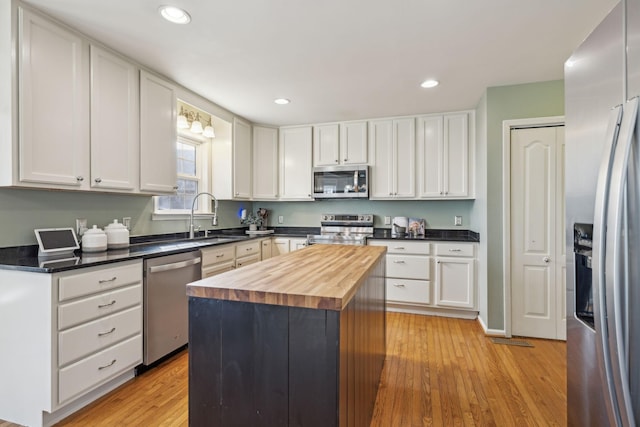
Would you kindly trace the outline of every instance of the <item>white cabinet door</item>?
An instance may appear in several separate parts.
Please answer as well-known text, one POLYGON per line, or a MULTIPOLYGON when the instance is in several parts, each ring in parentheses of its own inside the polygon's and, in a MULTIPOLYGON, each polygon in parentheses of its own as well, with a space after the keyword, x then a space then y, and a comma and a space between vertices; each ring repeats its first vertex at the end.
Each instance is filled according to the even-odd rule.
POLYGON ((372 157, 372 163, 370 167, 370 198, 393 198, 394 186, 393 174, 394 172, 393 153, 393 122, 390 120, 369 121, 369 147, 372 157))
POLYGON ((360 121, 358 122, 348 122, 340 124, 340 159, 343 164, 368 164, 367 137, 367 121, 360 121))
POLYGON ((443 117, 440 115, 436 116, 419 117, 417 120, 417 132, 419 183, 419 193, 420 197, 431 198, 438 198, 443 196, 443 174, 442 170, 443 166, 442 160, 443 156, 443 117))
POLYGON ((277 199, 278 195, 278 130, 274 128, 254 126, 253 131, 253 196, 254 200, 270 200, 277 199))
POLYGON ((416 194, 415 189, 415 121, 412 117, 408 119, 402 119, 394 120, 394 176, 395 182, 394 197, 399 198, 414 198, 416 194))
POLYGON ((280 167, 280 199, 293 200, 312 200, 312 129, 309 125, 304 127, 284 128, 280 129, 279 147, 280 167))
POLYGON ((290 251, 300 250, 308 246, 307 239, 305 238, 291 238, 290 240, 289 238, 289 243, 290 251))
POLYGON ((247 199, 251 198, 252 169, 251 158, 251 125, 248 123, 234 117, 233 129, 233 199, 247 199))
POLYGON ((133 191, 138 187, 139 165, 139 122, 138 101, 139 97, 137 71, 135 66, 121 58, 95 46, 90 46, 91 72, 91 188, 133 191))
POLYGON ((328 124, 324 125, 314 126, 313 133, 313 160, 314 166, 334 166, 340 164, 340 153, 339 128, 339 124, 328 124))
POLYGON ((261 241, 261 259, 264 260, 271 258, 273 255, 273 251, 272 249, 273 245, 272 240, 273 239, 269 238, 261 241))
POLYGON ((290 252, 290 243, 288 238, 274 238, 272 242, 272 255, 273 257, 284 254, 290 252))
POLYGON ((174 193, 177 188, 176 161, 176 148, 177 136, 176 115, 177 103, 174 85, 145 71, 141 69, 140 76, 140 189, 152 193, 174 193))
POLYGON ((373 199, 393 199, 404 198, 409 199, 415 197, 415 122, 413 118, 408 119, 380 120, 369 122, 369 147, 372 155, 371 176, 370 181, 372 188, 370 194, 373 199))
POLYGON ((470 149, 469 114, 465 112, 419 117, 417 134, 418 146, 419 196, 423 198, 466 198, 470 196, 470 149))
POLYGON ((26 183, 59 185, 68 188, 89 189, 89 115, 88 50, 82 39, 70 32, 26 10, 19 8, 18 59, 19 103, 19 181, 26 183))
POLYGON ((436 276, 435 280, 436 292, 436 305, 445 307, 464 308, 473 309, 475 306, 475 260, 467 258, 449 258, 439 257, 435 259, 436 271, 436 276))

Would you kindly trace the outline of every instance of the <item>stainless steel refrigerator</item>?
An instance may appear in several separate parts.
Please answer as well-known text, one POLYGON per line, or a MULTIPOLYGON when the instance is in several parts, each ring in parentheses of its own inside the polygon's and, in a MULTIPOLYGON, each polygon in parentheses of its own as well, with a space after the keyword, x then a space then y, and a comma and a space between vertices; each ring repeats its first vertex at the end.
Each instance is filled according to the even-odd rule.
POLYGON ((568 426, 634 426, 640 423, 640 134, 638 128, 638 97, 640 93, 640 0, 622 0, 593 31, 565 64, 566 169, 567 313, 567 366, 568 426))

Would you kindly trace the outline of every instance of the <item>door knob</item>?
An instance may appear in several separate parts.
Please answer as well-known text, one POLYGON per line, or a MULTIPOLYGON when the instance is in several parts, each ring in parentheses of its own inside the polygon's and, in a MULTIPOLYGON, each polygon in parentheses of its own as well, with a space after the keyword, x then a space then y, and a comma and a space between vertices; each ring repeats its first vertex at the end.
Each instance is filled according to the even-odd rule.
POLYGON ((544 257, 543 260, 545 263, 549 263, 550 262, 550 258, 548 257, 544 257))

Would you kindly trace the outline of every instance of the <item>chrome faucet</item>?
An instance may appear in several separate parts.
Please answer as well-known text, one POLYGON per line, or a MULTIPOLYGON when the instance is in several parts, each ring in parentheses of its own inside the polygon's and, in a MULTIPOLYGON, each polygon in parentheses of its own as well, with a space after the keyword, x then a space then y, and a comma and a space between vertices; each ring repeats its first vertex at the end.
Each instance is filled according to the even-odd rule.
POLYGON ((217 213, 218 207, 218 201, 212 193, 206 192, 200 192, 194 196, 190 213, 189 236, 190 240, 194 238, 194 226, 193 221, 195 204, 198 197, 205 194, 209 196, 213 199, 214 203, 214 208, 212 225, 217 227, 218 223, 218 217, 217 213))

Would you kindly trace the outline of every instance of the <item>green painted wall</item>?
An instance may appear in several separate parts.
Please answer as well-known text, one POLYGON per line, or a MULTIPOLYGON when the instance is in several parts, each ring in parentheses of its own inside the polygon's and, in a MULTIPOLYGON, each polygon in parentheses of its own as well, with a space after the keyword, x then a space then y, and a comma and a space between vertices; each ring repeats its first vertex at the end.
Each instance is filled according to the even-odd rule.
MULTIPOLYGON (((0 247, 28 245, 37 243, 33 232, 35 228, 62 227, 75 227, 75 218, 87 218, 89 226, 94 224, 103 227, 117 218, 120 222, 125 215, 132 218, 131 235, 141 235, 186 232, 188 228, 188 219, 170 220, 152 220, 153 204, 152 197, 108 194, 14 189, 0 189, 0 247)), ((237 202, 221 201, 219 208, 219 228, 237 227, 239 223, 237 212, 244 204, 237 202)), ((195 221, 205 229, 212 229, 210 219, 204 219, 195 221)))
POLYGON ((384 225, 384 216, 408 216, 426 219, 428 228, 454 228, 454 215, 459 215, 463 217, 463 224, 460 228, 469 228, 470 215, 473 205, 473 200, 444 201, 388 201, 354 200, 343 201, 331 200, 303 202, 253 202, 254 209, 265 208, 270 210, 269 226, 277 226, 278 215, 284 216, 283 226, 320 226, 320 215, 324 213, 342 213, 346 214, 363 213, 371 213, 375 215, 374 226, 385 228, 391 227, 384 225))
MULTIPOLYGON (((556 116, 564 116, 564 81, 553 81, 509 86, 491 87, 486 90, 486 143, 487 157, 486 172, 487 192, 486 196, 487 242, 487 302, 488 328, 500 330, 504 329, 504 292, 502 232, 503 222, 503 196, 502 192, 503 146, 502 136, 504 120, 556 116)), ((474 217, 481 216, 482 212, 474 212, 474 217)), ((477 209, 483 209, 483 203, 477 209)))

